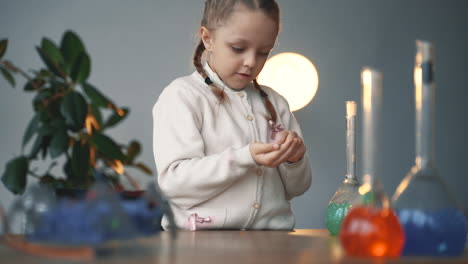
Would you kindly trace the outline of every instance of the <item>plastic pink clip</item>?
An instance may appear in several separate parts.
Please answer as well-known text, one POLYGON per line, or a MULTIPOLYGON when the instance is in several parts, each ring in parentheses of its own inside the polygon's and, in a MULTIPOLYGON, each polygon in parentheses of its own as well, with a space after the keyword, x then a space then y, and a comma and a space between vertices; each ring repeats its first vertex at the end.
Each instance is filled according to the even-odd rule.
POLYGON ((192 232, 193 231, 197 230, 197 223, 208 223, 212 222, 212 221, 211 217, 200 217, 195 213, 190 215, 188 220, 189 224, 189 228, 192 232))

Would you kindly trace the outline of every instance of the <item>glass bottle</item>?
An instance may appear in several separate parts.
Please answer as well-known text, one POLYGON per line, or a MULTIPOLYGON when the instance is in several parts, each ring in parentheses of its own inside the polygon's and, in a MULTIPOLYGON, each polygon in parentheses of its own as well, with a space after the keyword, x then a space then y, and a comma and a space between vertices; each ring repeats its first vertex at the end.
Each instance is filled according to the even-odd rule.
POLYGON ((415 163, 407 175, 398 186, 392 198, 392 202, 405 231, 406 239, 402 255, 427 256, 456 256, 463 254, 467 232, 465 218, 456 201, 451 195, 444 181, 439 175, 435 165, 434 149, 434 124, 435 98, 434 71, 434 47, 430 42, 417 40, 414 72, 416 123, 415 133, 416 151, 415 163))
POLYGON ((24 235, 28 237, 36 232, 38 224, 41 222, 42 217, 55 207, 56 200, 54 191, 49 185, 40 183, 29 185, 23 194, 15 199, 7 212, 7 225, 11 233, 24 235))
POLYGON ((363 123, 362 167, 363 171, 362 184, 359 188, 360 198, 353 203, 353 207, 346 216, 341 227, 340 234, 340 240, 343 247, 349 256, 360 257, 398 257, 401 253, 404 241, 404 233, 396 215, 390 206, 390 201, 378 179, 378 175, 380 175, 380 133, 382 86, 382 77, 380 72, 370 68, 364 68, 361 73, 362 91, 363 113, 362 117, 363 123))
POLYGON ((346 101, 346 158, 347 164, 345 177, 340 186, 328 204, 326 218, 326 226, 332 236, 338 235, 343 219, 351 207, 353 201, 357 199, 359 195, 358 188, 359 190, 359 182, 356 176, 356 157, 355 153, 356 131, 355 125, 356 115, 356 101, 346 101))

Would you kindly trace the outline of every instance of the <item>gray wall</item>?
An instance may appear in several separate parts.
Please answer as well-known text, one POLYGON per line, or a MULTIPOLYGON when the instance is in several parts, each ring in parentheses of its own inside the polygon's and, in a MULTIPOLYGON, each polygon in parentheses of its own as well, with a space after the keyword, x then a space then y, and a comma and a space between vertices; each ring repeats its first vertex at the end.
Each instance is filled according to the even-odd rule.
MULTIPOLYGON (((373 0, 335 1, 285 0, 280 2, 282 10, 282 31, 273 54, 289 51, 301 53, 313 61, 319 71, 320 85, 316 97, 307 107, 295 113, 302 126, 313 168, 313 185, 307 193, 293 201, 298 228, 324 228, 325 207, 339 185, 345 173, 344 100, 360 100, 360 71, 363 66, 374 66, 384 73, 383 123, 383 174, 381 178, 388 193, 392 194, 397 185, 412 165, 414 158, 413 66, 416 38, 434 41, 436 46, 437 122, 436 156, 440 173, 466 208, 468 204, 467 181, 468 141, 462 139, 468 132, 467 116, 468 80, 467 68, 468 54, 468 2, 460 0, 419 0, 377 1, 373 0)), ((92 58, 92 70, 90 81, 121 105, 131 107, 130 117, 111 132, 122 143, 135 138, 144 144, 142 160, 154 167, 151 145, 152 135, 151 108, 164 86, 176 77, 193 72, 190 60, 195 45, 197 28, 203 5, 201 0, 142 1, 90 0, 75 1, 69 0, 24 0, 14 1, 0 0, 0 38, 9 38, 10 46, 6 56, 24 69, 37 68, 41 63, 34 49, 44 35, 58 42, 65 29, 72 29, 81 35, 92 58)), ((0 119, 2 123, 0 141, 0 166, 2 173, 6 161, 19 154, 22 134, 31 116, 31 95, 21 92, 22 81, 15 90, 7 86, 5 81, 0 80, 0 119)), ((1 185, 0 190, 1 203, 8 207, 14 197, 1 185)), ((146 176, 136 173, 136 177, 143 184, 149 180, 146 176)), ((358 155, 361 141, 358 137, 358 155)))

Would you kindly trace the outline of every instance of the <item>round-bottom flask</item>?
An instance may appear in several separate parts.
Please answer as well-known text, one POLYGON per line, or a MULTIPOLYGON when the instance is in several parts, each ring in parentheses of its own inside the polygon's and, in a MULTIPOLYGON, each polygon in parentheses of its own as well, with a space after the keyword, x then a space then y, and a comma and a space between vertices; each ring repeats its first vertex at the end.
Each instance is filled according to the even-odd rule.
POLYGON ((346 151, 347 169, 345 178, 336 192, 328 204, 326 215, 326 226, 332 236, 338 235, 342 222, 352 205, 352 202, 359 197, 359 182, 356 176, 356 168, 355 164, 356 160, 355 149, 355 130, 356 108, 356 101, 346 101, 346 151))
POLYGON ((380 175, 380 157, 379 137, 381 105, 381 74, 378 72, 369 68, 364 68, 361 74, 362 86, 363 116, 363 153, 362 157, 363 171, 363 183, 359 188, 360 198, 353 203, 353 207, 346 216, 342 224, 340 232, 340 241, 347 254, 354 257, 396 257, 400 256, 404 241, 404 235, 403 230, 396 215, 390 206, 390 202, 381 185, 377 176, 380 175))
POLYGON ((339 234, 342 223, 343 220, 351 208, 352 206, 352 201, 360 194, 358 193, 359 183, 356 181, 345 179, 342 184, 336 192, 329 203, 327 208, 326 217, 326 225, 331 235, 335 236, 335 235, 339 234))
POLYGON ((435 110, 434 59, 434 48, 430 42, 417 40, 416 45, 416 50, 414 74, 416 122, 415 132, 416 151, 415 164, 397 188, 393 198, 393 205, 397 212, 406 234, 406 240, 403 251, 403 255, 414 256, 460 256, 464 251, 467 233, 466 219, 456 200, 452 196, 445 183, 438 173, 435 166, 435 158, 433 154, 433 146, 434 126, 433 115, 435 110))
POLYGON ((354 205, 345 218, 342 225, 340 233, 340 240, 348 255, 356 257, 400 257, 405 238, 405 235, 397 216, 389 205, 388 199, 384 193, 376 195, 379 191, 371 191, 362 196, 363 201, 361 205, 354 205), (376 199, 376 196, 381 198, 376 199))
POLYGON ((393 198, 393 205, 396 210, 406 235, 406 241, 403 250, 403 255, 410 256, 459 256, 464 252, 467 235, 467 229, 465 216, 457 206, 456 202, 451 196, 445 184, 439 176, 434 168, 430 168, 418 169, 416 165, 400 184, 393 198))

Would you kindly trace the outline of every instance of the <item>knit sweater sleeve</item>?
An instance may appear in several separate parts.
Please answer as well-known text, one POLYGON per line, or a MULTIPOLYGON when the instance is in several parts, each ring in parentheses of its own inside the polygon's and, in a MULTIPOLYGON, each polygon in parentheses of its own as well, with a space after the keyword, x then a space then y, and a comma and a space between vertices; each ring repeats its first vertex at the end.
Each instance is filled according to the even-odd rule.
POLYGON ((188 209, 206 201, 227 189, 233 182, 246 175, 248 170, 252 168, 255 163, 250 153, 249 145, 239 148, 230 147, 219 153, 211 155, 206 155, 204 150, 205 140, 201 133, 203 126, 203 98, 193 92, 193 87, 187 87, 186 83, 174 82, 163 91, 153 109, 153 151, 158 174, 158 182, 162 191, 170 200, 172 204, 182 208, 188 209))
MULTIPOLYGON (((302 159, 293 163, 286 162, 279 165, 278 169, 283 182, 286 193, 286 199, 290 200, 294 197, 301 195, 308 190, 311 185, 312 177, 311 165, 309 160, 309 156, 307 150, 302 159)), ((304 139, 300 126, 292 113, 290 112, 288 103, 283 97, 279 96, 277 97, 277 107, 279 118, 283 124, 284 127, 289 130, 294 131, 303 139, 304 139)))

